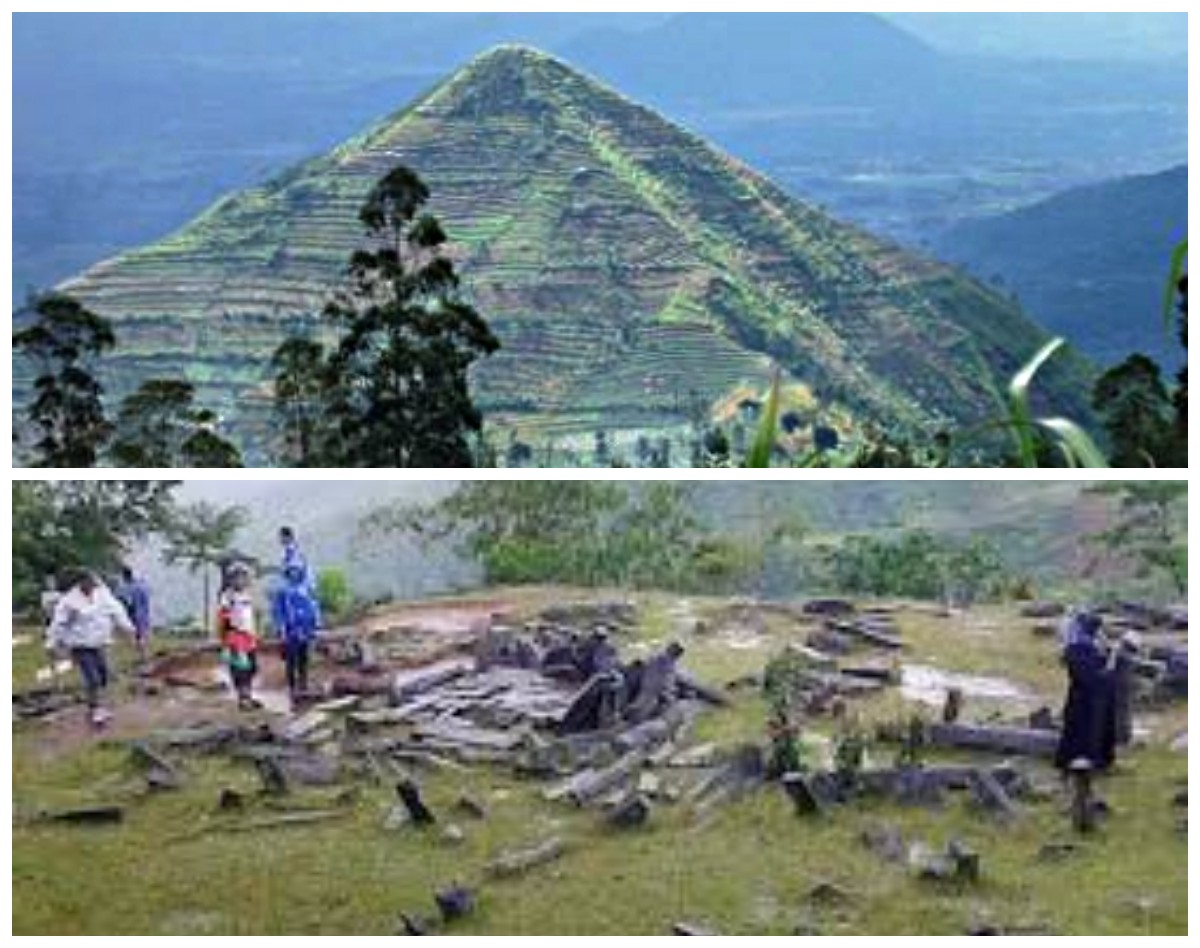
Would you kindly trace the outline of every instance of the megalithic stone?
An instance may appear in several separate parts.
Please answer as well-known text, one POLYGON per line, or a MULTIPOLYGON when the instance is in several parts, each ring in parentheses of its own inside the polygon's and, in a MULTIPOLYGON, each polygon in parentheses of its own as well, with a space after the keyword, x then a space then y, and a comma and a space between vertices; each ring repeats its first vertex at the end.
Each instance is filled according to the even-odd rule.
POLYGON ((1094 769, 1090 761, 1081 758, 1072 762, 1069 769, 1072 798, 1071 809, 1073 826, 1078 833, 1086 835, 1095 830, 1097 813, 1093 793, 1093 779, 1094 769))
POLYGON ((882 627, 880 625, 862 620, 852 621, 843 621, 830 618, 827 622, 827 628, 837 633, 854 637, 876 648, 891 651, 899 651, 905 649, 905 644, 895 633, 894 627, 890 626, 882 627))
POLYGON ((505 851, 487 865, 486 872, 489 877, 497 879, 511 878, 519 876, 534 869, 560 859, 568 851, 565 843, 561 838, 553 837, 538 844, 525 849, 505 851))
POLYGON ((125 814, 123 806, 99 805, 75 808, 49 814, 45 817, 48 821, 79 825, 108 825, 122 823, 125 814))
POLYGON ((261 757, 254 762, 263 786, 264 792, 273 796, 282 796, 287 794, 290 789, 288 778, 280 761, 272 757, 261 757))
POLYGON ((397 793, 413 824, 417 826, 429 826, 436 823, 436 817, 423 801, 420 789, 415 781, 408 779, 397 784, 397 793))
POLYGON ((927 730, 927 738, 932 745, 942 747, 1042 758, 1053 758, 1058 748, 1059 735, 1054 732, 1029 728, 1007 727, 994 727, 960 724, 933 724, 927 730))
POLYGON ((546 792, 547 798, 553 800, 565 799, 579 807, 585 807, 601 797, 626 785, 632 783, 646 761, 646 756, 643 752, 633 751, 620 758, 610 766, 598 769, 586 769, 570 778, 564 783, 546 792))
POLYGON ((605 815, 605 824, 614 829, 625 830, 638 828, 647 824, 650 819, 653 809, 646 797, 639 792, 635 792, 623 800, 609 812, 605 815))
POLYGON ((958 688, 952 688, 947 691, 942 711, 942 723, 948 725, 957 724, 962 714, 964 703, 964 692, 958 688))
POLYGON ((994 773, 980 769, 973 774, 972 785, 973 796, 983 809, 1005 819, 1015 819, 1022 811, 994 773))
POLYGON ((730 703, 729 697, 721 690, 704 683, 687 672, 681 670, 676 673, 679 696, 686 698, 692 698, 715 707, 727 707, 730 703))
POLYGON ((784 789, 795 808, 797 815, 804 817, 824 815, 829 807, 829 802, 815 785, 804 773, 793 772, 784 775, 783 780, 784 789))
POLYGON ((476 899, 473 891, 461 885, 455 885, 435 892, 434 899, 443 920, 447 924, 468 916, 475 909, 476 899))
POLYGON ((672 925, 672 935, 679 936, 706 936, 713 937, 718 936, 716 932, 702 927, 689 922, 677 922, 672 925))

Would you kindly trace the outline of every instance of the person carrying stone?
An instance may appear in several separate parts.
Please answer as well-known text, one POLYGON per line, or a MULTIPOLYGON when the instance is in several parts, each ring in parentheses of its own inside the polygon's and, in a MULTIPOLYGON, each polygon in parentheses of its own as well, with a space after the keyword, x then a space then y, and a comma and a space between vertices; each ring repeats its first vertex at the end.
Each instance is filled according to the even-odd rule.
POLYGON ((70 590, 57 601, 46 635, 47 648, 55 656, 68 653, 80 676, 84 687, 90 724, 97 729, 104 727, 111 719, 111 713, 102 706, 103 696, 111 680, 107 652, 113 641, 114 631, 133 634, 134 628, 124 608, 92 571, 82 571, 70 590))

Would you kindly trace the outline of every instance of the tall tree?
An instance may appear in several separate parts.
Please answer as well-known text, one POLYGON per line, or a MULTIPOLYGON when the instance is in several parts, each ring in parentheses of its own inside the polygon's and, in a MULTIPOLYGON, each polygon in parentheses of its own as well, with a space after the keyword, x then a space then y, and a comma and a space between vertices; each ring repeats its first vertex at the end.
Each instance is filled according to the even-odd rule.
POLYGON ((634 486, 588 481, 483 481, 463 483, 453 494, 427 507, 387 506, 367 517, 366 526, 374 531, 408 533, 425 542, 454 542, 464 554, 477 558, 491 581, 501 583, 559 582, 589 585, 625 585, 713 591, 743 580, 753 565, 741 544, 708 528, 694 510, 692 489, 685 485, 658 483, 634 486))
POLYGON ((468 371, 478 359, 496 352, 500 345, 482 317, 462 298, 453 264, 442 252, 448 238, 436 218, 422 211, 430 197, 427 187, 412 170, 398 166, 374 187, 359 215, 366 230, 367 246, 351 256, 348 287, 327 307, 326 314, 342 332, 326 363, 325 410, 330 462, 343 466, 374 467, 470 467, 473 459, 468 436, 481 430, 482 419, 469 394, 468 371))
POLYGON ((115 336, 110 323, 65 294, 51 293, 36 299, 33 307, 34 322, 13 335, 13 353, 31 360, 39 373, 34 382, 35 397, 29 408, 29 422, 38 433, 33 445, 35 466, 51 468, 94 468, 112 429, 102 403, 103 387, 93 374, 93 360, 115 346, 115 336))
POLYGON ((1133 468, 1161 466, 1170 448, 1172 416, 1172 403, 1158 365, 1146 356, 1137 354, 1106 373, 1097 381, 1093 394, 1093 405, 1108 437, 1111 466, 1123 468, 1133 468))
POLYGON ((221 508, 206 502, 198 502, 177 511, 164 530, 163 561, 170 565, 182 564, 193 573, 201 575, 203 601, 200 613, 202 628, 211 629, 211 570, 229 550, 236 536, 248 521, 247 511, 239 507, 221 508))
POLYGON ((194 416, 194 427, 180 447, 181 466, 202 469, 229 469, 242 468, 244 464, 241 454, 237 447, 218 433, 218 416, 209 409, 196 409, 194 416))
POLYGON ((123 400, 116 420, 114 441, 109 452, 116 466, 135 468, 239 468, 243 466, 239 450, 215 431, 218 418, 210 411, 195 405, 195 388, 185 380, 154 379, 143 383, 138 390, 123 400))
POLYGON ((35 605, 37 592, 46 576, 61 577, 69 568, 84 567, 106 573, 117 569, 130 542, 161 531, 169 519, 173 506, 173 493, 178 484, 166 481, 27 481, 12 484, 13 522, 12 532, 14 607, 25 608, 35 605))
POLYGON ((318 341, 303 335, 293 335, 284 341, 272 356, 271 367, 274 374, 275 412, 283 427, 281 459, 289 467, 304 467, 319 466, 320 456, 317 434, 320 422, 325 373, 324 348, 318 341))

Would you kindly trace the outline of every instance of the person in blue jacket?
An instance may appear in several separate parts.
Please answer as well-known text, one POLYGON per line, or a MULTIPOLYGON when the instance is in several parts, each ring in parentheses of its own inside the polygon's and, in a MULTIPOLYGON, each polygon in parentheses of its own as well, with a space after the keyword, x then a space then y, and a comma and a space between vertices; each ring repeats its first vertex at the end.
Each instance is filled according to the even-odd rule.
POLYGON ((305 571, 301 566, 293 565, 284 569, 281 583, 274 593, 272 604, 273 629, 279 640, 286 669, 287 683, 293 707, 299 706, 309 696, 309 672, 311 651, 320 628, 320 613, 316 598, 310 588, 305 571))
POLYGON ((282 550, 281 574, 285 574, 290 570, 298 571, 302 577, 302 581, 310 593, 315 597, 317 584, 316 579, 301 549, 294 529, 288 526, 283 526, 279 532, 279 538, 282 550))
POLYGON ((134 630, 134 640, 140 662, 144 665, 147 659, 151 624, 150 590, 146 582, 135 574, 131 567, 125 565, 121 572, 121 579, 113 591, 116 598, 124 606, 134 630))

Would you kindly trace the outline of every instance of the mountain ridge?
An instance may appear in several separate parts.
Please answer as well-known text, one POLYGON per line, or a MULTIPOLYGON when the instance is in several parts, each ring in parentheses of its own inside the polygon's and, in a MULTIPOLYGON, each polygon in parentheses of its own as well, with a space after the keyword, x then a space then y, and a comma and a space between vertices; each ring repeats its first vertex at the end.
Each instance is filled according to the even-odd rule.
POLYGON ((1171 248, 1187 237, 1188 166, 1182 165, 1151 174, 1125 176, 1063 191, 1041 202, 1006 213, 960 223, 934 242, 935 251, 986 279, 1003 278, 1003 283, 1047 329, 1076 341, 1102 364, 1115 364, 1135 352, 1144 352, 1171 366, 1183 358, 1173 336, 1164 333, 1158 317, 1171 248))
MULTIPOLYGON (((997 382, 1011 374, 1046 337, 1009 303, 953 270, 827 217, 698 137, 548 54, 507 43, 484 53, 361 135, 257 188, 229 195, 170 237, 99 264, 63 286, 118 323, 124 381, 172 370, 186 374, 227 412, 245 408, 248 398, 266 408, 261 362, 296 318, 319 311, 360 239, 356 210, 369 187, 388 167, 405 162, 427 178, 468 286, 506 346, 476 376, 483 407, 500 426, 580 435, 597 429, 683 426, 697 395, 706 406, 739 386, 763 386, 773 361, 782 363, 816 421, 853 428, 867 421, 906 429, 976 419, 993 409, 992 394, 976 363, 997 382)), ((1081 409, 1072 393, 1086 368, 1069 362, 1046 380, 1060 407, 1081 409)))

